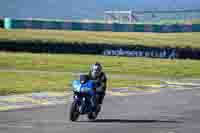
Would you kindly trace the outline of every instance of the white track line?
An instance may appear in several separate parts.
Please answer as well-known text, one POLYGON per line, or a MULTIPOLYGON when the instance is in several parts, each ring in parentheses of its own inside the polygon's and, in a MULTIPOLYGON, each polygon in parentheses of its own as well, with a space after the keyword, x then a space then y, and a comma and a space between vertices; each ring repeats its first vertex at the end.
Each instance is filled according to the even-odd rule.
POLYGON ((0 124, 0 128, 19 128, 28 129, 32 129, 34 127, 32 126, 27 126, 21 125, 17 126, 19 125, 14 125, 4 124, 0 124))

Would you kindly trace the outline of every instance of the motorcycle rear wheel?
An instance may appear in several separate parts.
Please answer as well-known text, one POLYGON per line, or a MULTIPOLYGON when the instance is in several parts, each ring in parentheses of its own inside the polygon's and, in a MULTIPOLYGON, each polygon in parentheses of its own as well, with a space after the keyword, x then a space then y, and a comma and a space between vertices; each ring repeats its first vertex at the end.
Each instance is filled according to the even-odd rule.
POLYGON ((92 112, 88 113, 88 119, 91 120, 95 120, 97 118, 97 114, 92 112))

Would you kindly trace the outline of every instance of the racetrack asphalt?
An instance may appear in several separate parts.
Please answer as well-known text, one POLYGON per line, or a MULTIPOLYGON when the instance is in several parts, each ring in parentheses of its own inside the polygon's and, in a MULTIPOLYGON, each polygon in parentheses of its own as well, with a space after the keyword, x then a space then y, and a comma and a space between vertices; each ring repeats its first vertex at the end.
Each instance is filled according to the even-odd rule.
POLYGON ((81 133, 127 133, 199 133, 200 131, 200 86, 191 86, 187 86, 174 88, 173 87, 159 89, 161 90, 156 93, 153 93, 128 95, 120 96, 107 94, 105 98, 102 111, 99 116, 97 120, 93 122, 89 122, 85 116, 81 116, 78 122, 73 122, 69 121, 69 109, 71 101, 70 99, 66 104, 62 104, 46 107, 38 107, 29 109, 13 110, 0 112, 0 133, 81 133))

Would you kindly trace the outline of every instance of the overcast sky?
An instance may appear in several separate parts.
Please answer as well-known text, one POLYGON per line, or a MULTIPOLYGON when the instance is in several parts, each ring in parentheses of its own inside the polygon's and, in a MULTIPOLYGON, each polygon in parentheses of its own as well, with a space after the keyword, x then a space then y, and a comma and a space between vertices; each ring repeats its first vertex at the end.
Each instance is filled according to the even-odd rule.
POLYGON ((200 8, 200 0, 1 0, 0 5, 0 17, 8 17, 25 18, 29 17, 38 18, 56 18, 60 19, 87 18, 94 18, 97 16, 101 16, 103 15, 103 11, 108 10, 125 10, 132 9, 141 10, 164 9, 177 9, 175 8, 181 9, 185 8, 186 9, 195 9, 200 8))

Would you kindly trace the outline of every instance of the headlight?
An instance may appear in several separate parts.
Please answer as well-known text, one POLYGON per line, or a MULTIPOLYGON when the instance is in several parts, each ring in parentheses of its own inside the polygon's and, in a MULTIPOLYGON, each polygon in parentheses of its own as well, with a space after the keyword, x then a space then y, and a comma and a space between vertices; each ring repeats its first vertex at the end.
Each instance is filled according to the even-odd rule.
POLYGON ((76 100, 78 97, 77 95, 74 96, 76 100))
POLYGON ((83 99, 84 102, 86 100, 84 96, 83 99))

